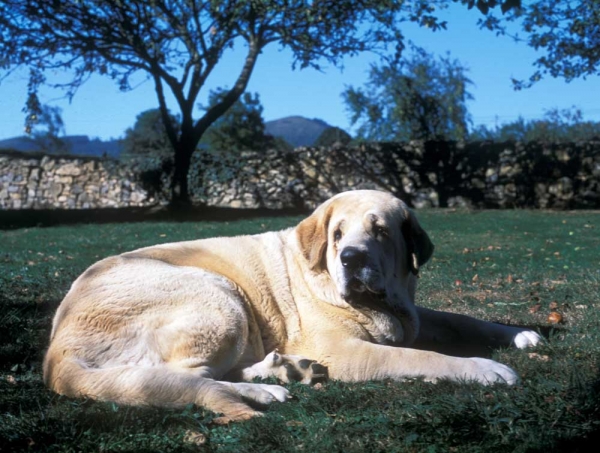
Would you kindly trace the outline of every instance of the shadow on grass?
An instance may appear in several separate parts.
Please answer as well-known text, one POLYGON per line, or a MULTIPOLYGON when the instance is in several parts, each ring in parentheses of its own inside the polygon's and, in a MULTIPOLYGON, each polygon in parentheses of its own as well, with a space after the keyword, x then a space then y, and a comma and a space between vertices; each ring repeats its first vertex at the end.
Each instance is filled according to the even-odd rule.
MULTIPOLYGON (((476 357, 491 358, 494 350, 498 348, 498 346, 480 343, 453 341, 444 343, 438 342, 421 342, 411 346, 417 349, 431 351, 456 357, 476 357)), ((519 327, 535 331, 541 335, 546 339, 550 338, 551 333, 564 332, 568 330, 564 327, 559 326, 537 325, 513 325, 513 327, 519 327)))
POLYGON ((215 221, 230 221, 263 217, 279 217, 309 214, 309 211, 297 208, 278 209, 258 208, 254 209, 209 207, 203 206, 176 207, 162 206, 151 206, 153 207, 133 208, 70 209, 28 209, 0 211, 0 230, 4 230, 40 226, 44 227, 49 226, 84 223, 108 223, 161 221, 189 222, 206 220, 215 221))

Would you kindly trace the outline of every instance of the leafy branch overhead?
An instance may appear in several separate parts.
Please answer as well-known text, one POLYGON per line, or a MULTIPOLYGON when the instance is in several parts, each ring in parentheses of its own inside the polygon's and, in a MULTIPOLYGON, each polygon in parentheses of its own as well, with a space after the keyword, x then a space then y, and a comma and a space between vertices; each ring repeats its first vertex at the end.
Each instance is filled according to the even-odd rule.
POLYGON ((200 139, 209 126, 231 107, 245 90, 257 59, 264 47, 274 42, 292 51, 292 67, 323 69, 323 65, 340 65, 342 57, 368 50, 400 56, 404 40, 398 24, 410 21, 436 29, 443 26, 433 15, 434 8, 427 2, 375 1, 369 0, 358 3, 351 1, 236 1, 157 0, 150 2, 133 2, 114 0, 59 2, 44 0, 5 0, 0 5, 0 52, 4 66, 28 65, 31 69, 30 97, 35 97, 38 87, 45 82, 44 70, 66 69, 74 77, 65 83, 53 84, 67 90, 71 97, 92 73, 100 73, 115 79, 123 90, 131 89, 133 74, 141 73, 154 83, 162 118, 175 154, 173 197, 185 201, 187 197, 187 177, 190 159, 200 139), (224 54, 234 46, 244 48, 246 54, 238 72, 219 102, 201 114, 194 111, 198 94, 224 54), (174 96, 181 122, 178 128, 171 122, 167 104, 167 92, 174 96))
MULTIPOLYGON (((450 5, 450 1, 400 0, 367 0, 359 2, 347 0, 155 0, 151 1, 99 0, 62 1, 46 0, 3 0, 0 4, 0 80, 16 67, 25 66, 30 69, 29 100, 26 107, 30 115, 39 114, 38 88, 45 83, 64 89, 70 97, 94 73, 113 78, 122 90, 129 90, 144 77, 154 84, 162 121, 175 156, 171 192, 174 201, 188 201, 188 176, 191 158, 204 132, 237 101, 246 88, 256 62, 265 47, 275 43, 291 52, 291 67, 323 69, 328 66, 341 66, 343 57, 366 51, 377 52, 393 64, 400 62, 405 43, 401 28, 409 21, 436 31, 448 25, 437 17, 439 10, 450 5), (222 84, 229 87, 215 104, 205 111, 198 111, 196 99, 224 55, 234 47, 246 51, 237 73, 222 84), (44 77, 49 70, 56 74, 60 69, 72 76, 64 82, 51 82, 44 77), (177 124, 172 122, 168 104, 169 94, 175 99, 171 109, 180 120, 177 124)), ((600 61, 600 3, 595 0, 556 2, 548 0, 453 0, 469 9, 476 9, 485 15, 480 21, 481 27, 508 34, 507 22, 516 21, 528 36, 529 45, 547 52, 536 61, 539 69, 530 80, 536 81, 545 73, 570 80, 576 77, 597 74, 600 61)))
POLYGON ((499 34, 511 36, 518 41, 524 41, 542 55, 533 63, 538 69, 530 76, 528 81, 512 80, 517 89, 525 88, 540 80, 545 75, 563 78, 568 81, 581 77, 600 75, 600 2, 595 0, 562 1, 546 0, 535 0, 526 2, 512 1, 509 8, 502 8, 503 16, 492 13, 478 20, 480 27, 493 31, 499 34), (524 36, 514 32, 516 27, 522 29, 524 36))
POLYGON ((461 140, 466 137, 470 120, 466 102, 473 98, 467 89, 471 82, 466 75, 467 70, 460 62, 448 56, 437 58, 422 49, 413 46, 410 56, 397 63, 372 66, 369 75, 369 80, 364 88, 348 87, 342 95, 352 124, 358 125, 357 134, 359 139, 373 141, 405 141, 415 139, 430 140, 434 139, 461 140))

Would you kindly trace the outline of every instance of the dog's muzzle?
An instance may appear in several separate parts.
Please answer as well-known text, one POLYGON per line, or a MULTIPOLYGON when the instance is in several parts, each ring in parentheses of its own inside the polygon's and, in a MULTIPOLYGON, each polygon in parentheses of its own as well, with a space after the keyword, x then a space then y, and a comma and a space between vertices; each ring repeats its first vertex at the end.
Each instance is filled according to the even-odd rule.
POLYGON ((349 246, 343 249, 340 255, 340 259, 343 269, 344 275, 346 282, 345 294, 343 294, 343 298, 351 302, 367 297, 371 299, 385 299, 385 290, 380 288, 381 284, 379 281, 379 274, 368 265, 368 257, 367 252, 357 248, 349 246))

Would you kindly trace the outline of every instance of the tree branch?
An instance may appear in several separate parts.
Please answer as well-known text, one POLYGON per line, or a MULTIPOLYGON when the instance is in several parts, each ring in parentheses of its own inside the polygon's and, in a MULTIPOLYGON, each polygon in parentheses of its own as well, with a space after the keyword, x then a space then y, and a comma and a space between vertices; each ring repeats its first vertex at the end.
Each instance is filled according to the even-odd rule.
POLYGON ((249 50, 245 62, 239 75, 232 89, 223 97, 222 101, 210 108, 196 123, 193 131, 196 138, 199 139, 206 130, 223 114, 237 101, 246 88, 254 67, 261 48, 258 42, 249 42, 249 50))

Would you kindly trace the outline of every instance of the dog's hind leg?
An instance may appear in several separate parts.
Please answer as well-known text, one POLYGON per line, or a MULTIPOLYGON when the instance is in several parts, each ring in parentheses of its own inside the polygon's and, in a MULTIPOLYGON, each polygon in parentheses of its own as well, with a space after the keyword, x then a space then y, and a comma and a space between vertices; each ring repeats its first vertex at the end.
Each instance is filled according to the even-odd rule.
MULTIPOLYGON (((189 404, 195 404, 224 415, 223 421, 247 419, 261 414, 241 400, 247 395, 246 389, 239 389, 229 383, 219 382, 204 376, 192 369, 178 368, 166 365, 151 366, 145 367, 133 365, 126 365, 107 368, 92 368, 77 360, 66 358, 56 364, 47 364, 46 384, 61 394, 72 397, 86 396, 96 399, 130 405, 153 405, 165 407, 184 407, 189 404)), ((274 400, 271 392, 265 391, 260 404, 267 404, 274 400)), ((274 397, 281 400, 284 396, 274 397)))

